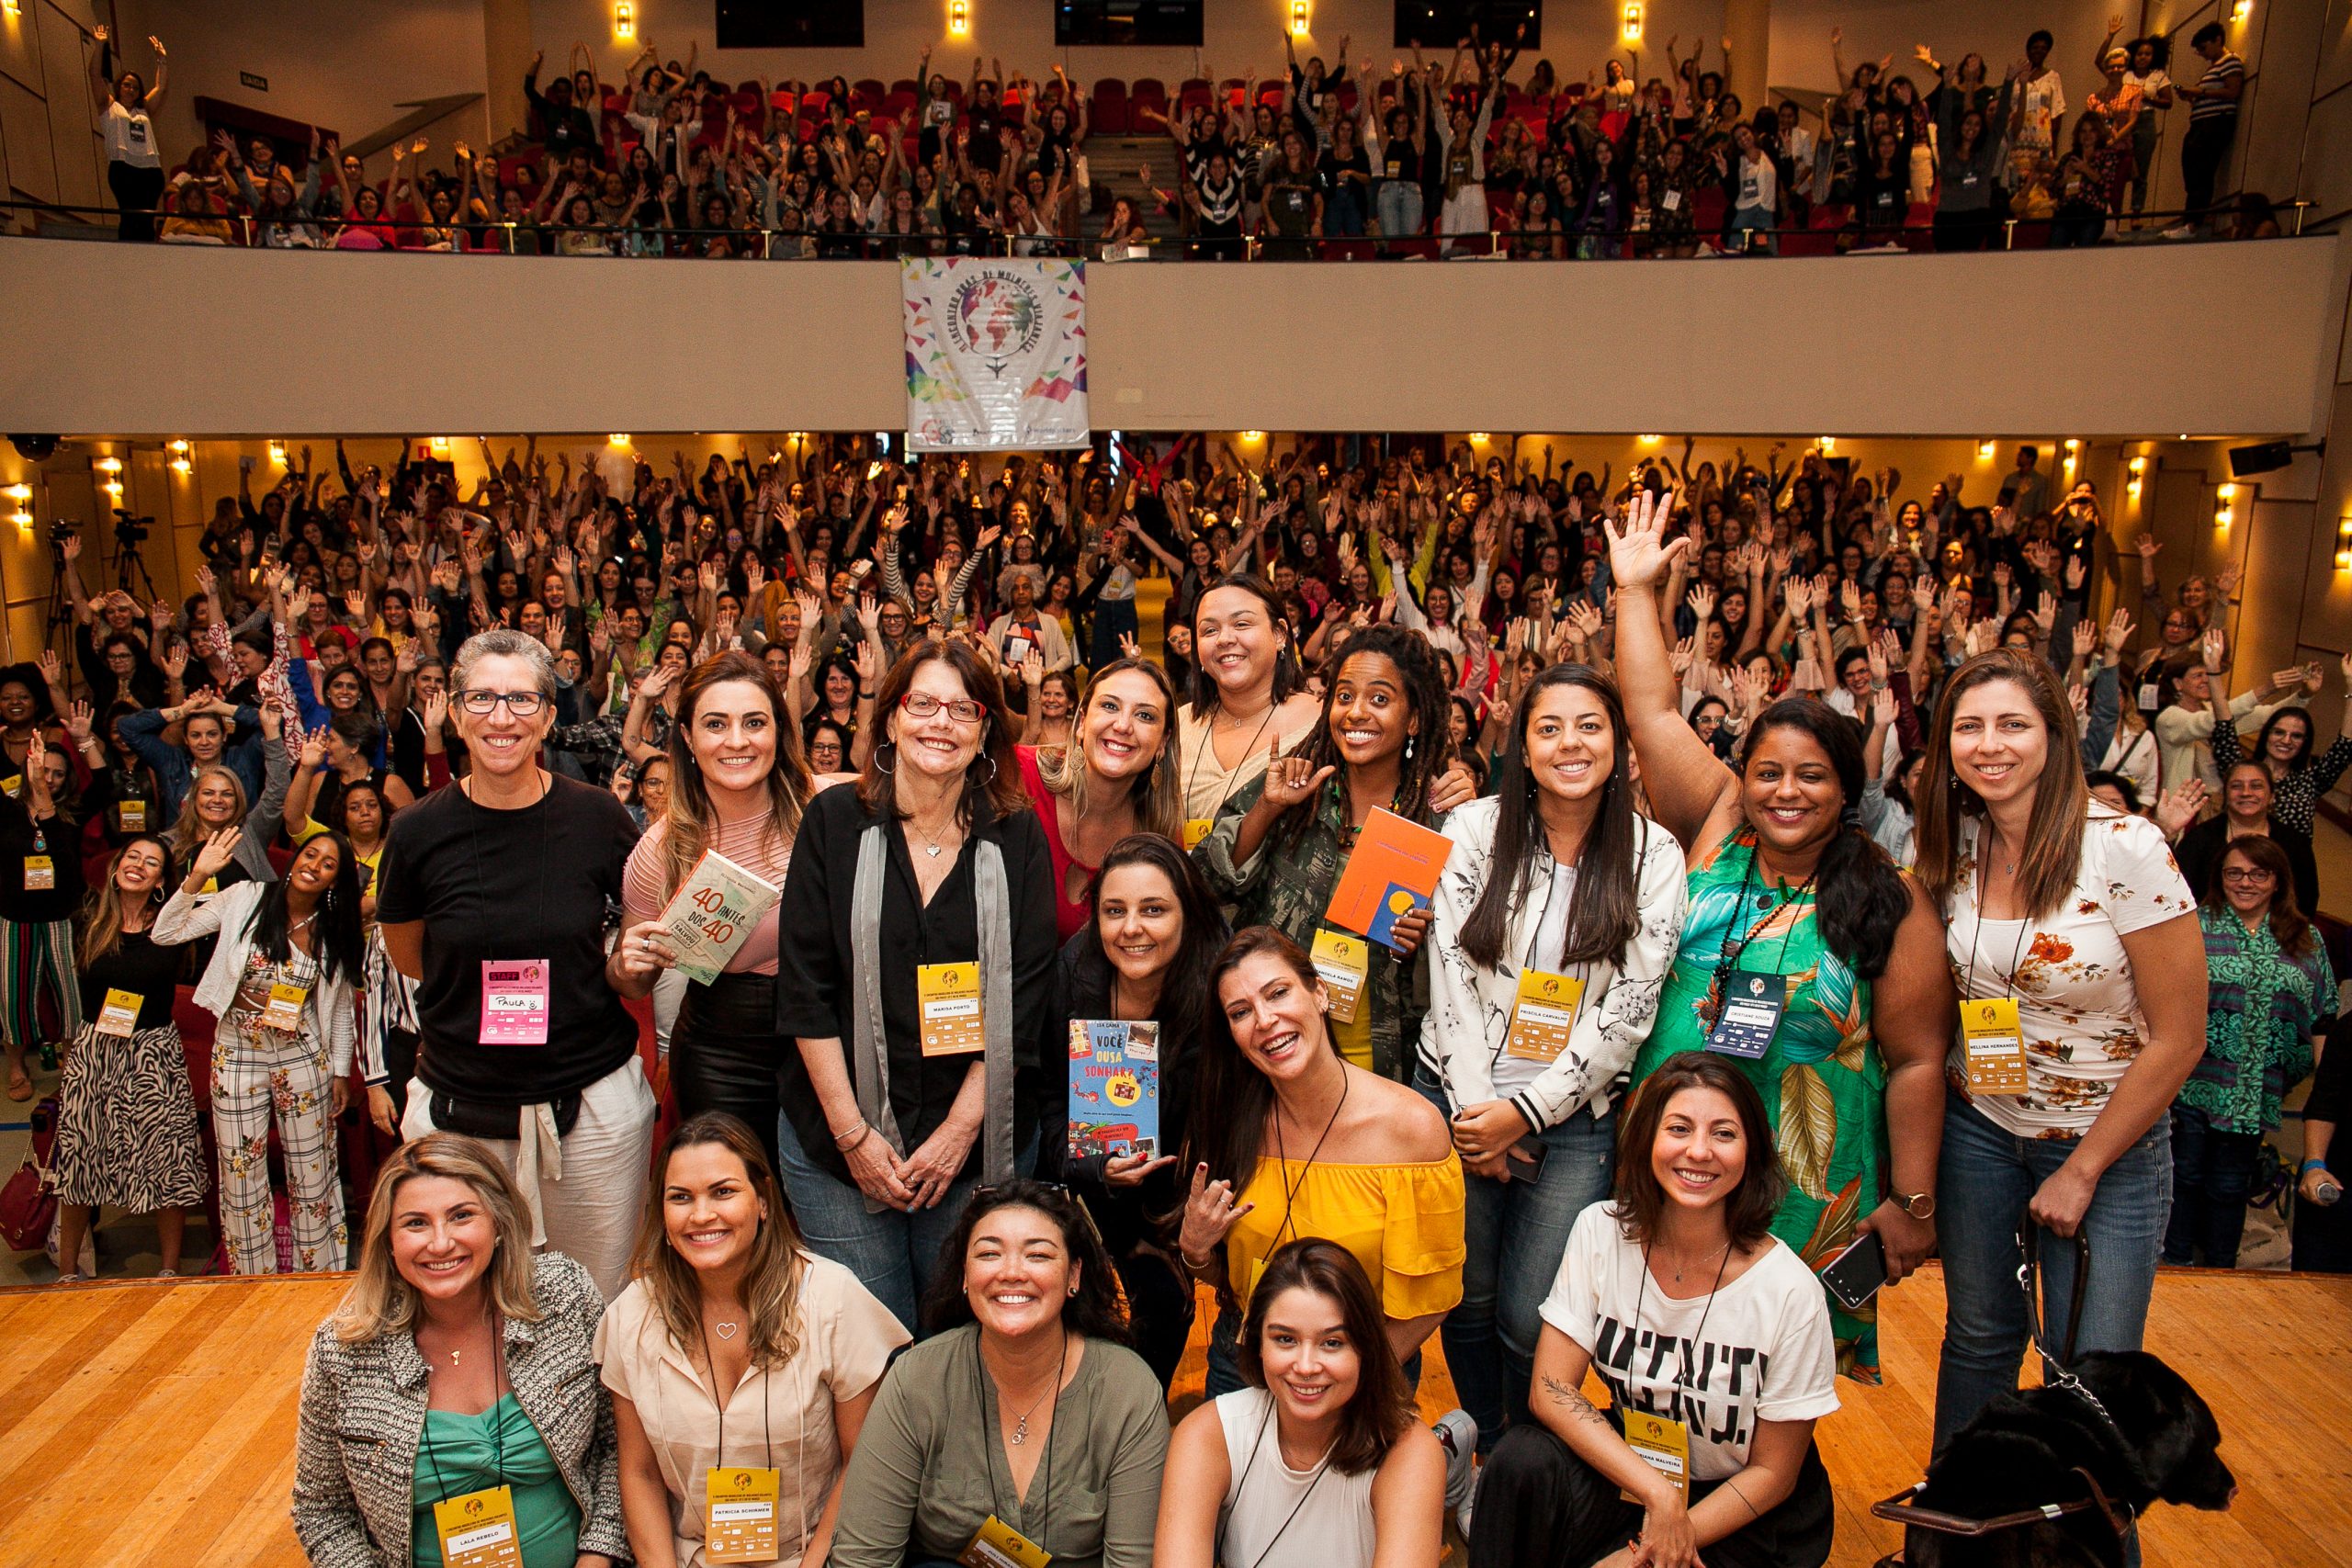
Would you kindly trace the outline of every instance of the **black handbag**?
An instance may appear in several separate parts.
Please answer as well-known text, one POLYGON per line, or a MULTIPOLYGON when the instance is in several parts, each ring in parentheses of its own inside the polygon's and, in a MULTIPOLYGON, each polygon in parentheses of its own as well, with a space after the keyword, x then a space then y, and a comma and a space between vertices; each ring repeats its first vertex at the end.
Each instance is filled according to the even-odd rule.
MULTIPOLYGON (((481 1139, 519 1141, 523 1107, 460 1100, 436 1091, 430 1096, 429 1110, 434 1130, 456 1133, 481 1139)), ((574 1092, 550 1100, 559 1138, 569 1134, 577 1122, 582 1100, 582 1093, 574 1092)))

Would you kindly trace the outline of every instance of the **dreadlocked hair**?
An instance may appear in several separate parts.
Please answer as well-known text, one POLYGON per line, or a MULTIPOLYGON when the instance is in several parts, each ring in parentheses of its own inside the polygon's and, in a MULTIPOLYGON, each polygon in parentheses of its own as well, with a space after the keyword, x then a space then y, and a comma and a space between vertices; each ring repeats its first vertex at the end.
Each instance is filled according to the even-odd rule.
MULTIPOLYGON (((1400 757, 1398 786, 1392 810, 1412 821, 1426 818, 1430 785, 1450 765, 1453 750, 1447 716, 1448 687, 1432 647, 1419 633, 1385 621, 1351 633, 1322 664, 1325 691, 1320 722, 1286 754, 1306 759, 1316 770, 1329 764, 1336 768, 1335 782, 1344 786, 1347 766, 1332 736, 1332 715, 1341 679, 1351 660, 1374 656, 1387 660, 1400 674, 1408 709, 1408 723, 1417 727, 1408 738, 1408 754, 1400 757)), ((1315 819, 1319 801, 1311 798, 1288 808, 1272 834, 1286 848, 1295 848, 1315 819)))

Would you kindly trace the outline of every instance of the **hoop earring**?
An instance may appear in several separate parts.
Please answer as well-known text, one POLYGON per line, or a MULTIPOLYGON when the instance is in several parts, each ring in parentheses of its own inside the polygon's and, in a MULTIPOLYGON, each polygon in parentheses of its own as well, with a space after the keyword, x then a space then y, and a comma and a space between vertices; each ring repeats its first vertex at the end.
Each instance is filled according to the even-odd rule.
POLYGON ((980 787, 985 788, 991 786, 997 777, 998 766, 996 760, 992 754, 983 752, 982 759, 988 762, 989 771, 987 778, 980 783, 980 787))

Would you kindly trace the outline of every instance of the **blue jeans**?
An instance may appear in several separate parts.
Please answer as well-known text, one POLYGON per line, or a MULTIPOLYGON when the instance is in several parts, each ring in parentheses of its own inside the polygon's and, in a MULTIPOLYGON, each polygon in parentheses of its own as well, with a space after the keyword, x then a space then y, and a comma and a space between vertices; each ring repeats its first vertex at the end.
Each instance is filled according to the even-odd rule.
POLYGON ((1393 179, 1381 182, 1375 195, 1376 214, 1381 234, 1393 238, 1411 237, 1421 233, 1424 215, 1423 191, 1419 182, 1409 179, 1393 179))
POLYGON ((2263 1143, 2261 1135, 2216 1130, 2205 1111, 2176 1102, 2170 1111, 2173 1164, 2171 1219, 2165 1237, 2164 1262, 2234 1269, 2243 1235, 2249 1194, 2263 1143))
MULTIPOLYGON (((1509 1422, 1525 1421, 1540 1323, 1539 1308, 1555 1282, 1572 1226, 1583 1209, 1609 1196, 1616 1125, 1612 1113, 1597 1121, 1580 1112, 1539 1134, 1551 1152, 1539 1179, 1504 1181, 1465 1173, 1465 1257, 1463 1299, 1440 1326, 1442 1341, 1461 1405, 1478 1424, 1480 1452, 1489 1451, 1509 1422)), ((1417 1066, 1412 1086, 1449 1118, 1452 1112, 1443 1089, 1425 1066, 1417 1066)))
MULTIPOLYGON (((798 1141, 788 1116, 778 1116, 777 1152, 782 1182, 805 1240, 812 1251, 848 1269, 910 1331, 922 1337, 920 1308, 922 1295, 941 1268, 956 1263, 942 1255, 979 1179, 975 1175, 954 1182, 936 1206, 907 1213, 888 1209, 869 1214, 863 1190, 816 1166, 798 1141)), ((1015 1153, 1015 1171, 1024 1174, 1035 1168, 1035 1134, 1015 1153)))
MULTIPOLYGON (((2029 1338, 2027 1309, 2017 1278, 2021 1260, 2017 1241, 2033 1192, 2074 1151, 2073 1141, 2016 1136, 1955 1098, 1949 1099, 1938 1184, 1938 1223, 1948 1301, 1935 1408, 1934 1448, 1939 1454, 1954 1434, 1996 1397, 2017 1389, 2029 1338)), ((2171 1196, 2170 1124, 2161 1118, 2102 1175, 2081 1225, 2090 1243, 2090 1275, 2084 1297, 2082 1321, 2074 1333, 2076 1352, 2140 1349, 2171 1196)), ((2070 1245, 2044 1234, 2041 1252, 2046 1329, 2052 1349, 2063 1351, 2068 1334, 2075 1260, 2070 1245)))

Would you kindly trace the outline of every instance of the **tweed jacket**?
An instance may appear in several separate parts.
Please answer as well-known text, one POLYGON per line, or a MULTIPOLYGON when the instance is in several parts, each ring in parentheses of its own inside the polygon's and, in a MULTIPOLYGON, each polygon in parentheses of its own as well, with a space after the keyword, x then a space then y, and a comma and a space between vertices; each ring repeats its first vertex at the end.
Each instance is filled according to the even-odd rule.
MULTIPOLYGON (((341 1343, 329 1322, 314 1336, 302 1384, 292 1509, 296 1532, 313 1568, 405 1568, 412 1562, 414 1468, 426 1414, 429 1370, 410 1333, 389 1334, 364 1344, 341 1343)), ((503 1335, 508 1381, 518 1403, 544 1440, 582 1514, 577 1550, 627 1562, 631 1557, 622 1515, 615 1416, 591 1353, 605 1301, 584 1266, 559 1253, 534 1258, 533 1292, 545 1315, 537 1324, 506 1320, 503 1335)))

